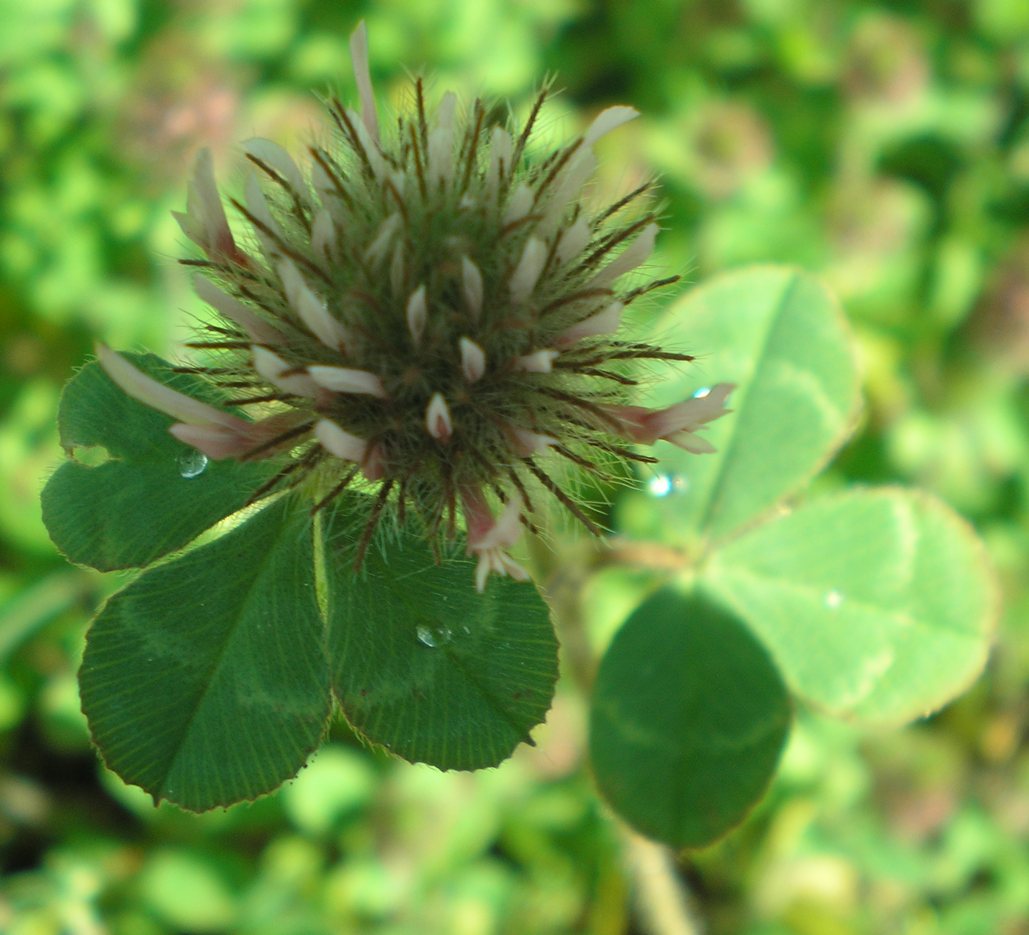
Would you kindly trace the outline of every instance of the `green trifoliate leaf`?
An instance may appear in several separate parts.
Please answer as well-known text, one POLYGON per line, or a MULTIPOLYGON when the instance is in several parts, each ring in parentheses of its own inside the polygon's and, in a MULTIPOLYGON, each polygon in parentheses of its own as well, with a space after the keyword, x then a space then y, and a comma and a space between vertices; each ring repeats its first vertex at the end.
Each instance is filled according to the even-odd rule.
POLYGON ((752 531, 714 553, 703 574, 703 586, 720 602, 741 616, 766 643, 794 693, 830 712, 874 722, 898 723, 931 712, 958 694, 982 671, 996 610, 995 586, 981 546, 970 529, 946 506, 925 494, 893 489, 853 492, 819 499, 752 531))
POLYGON ((506 759, 545 717, 552 699, 557 673, 557 644, 546 604, 532 585, 493 576, 482 595, 473 589, 474 563, 462 557, 451 557, 435 566, 421 536, 399 531, 389 543, 370 549, 359 572, 353 571, 355 538, 361 531, 348 519, 346 502, 326 516, 324 542, 329 628, 328 640, 335 692, 350 723, 365 737, 407 760, 429 763, 443 769, 471 769, 493 766, 506 759))
MULTIPOLYGON (((269 464, 210 461, 169 434, 171 418, 132 399, 113 383, 96 362, 87 363, 64 389, 59 412, 60 442, 69 453, 92 448, 102 449, 107 459, 94 467, 76 460, 65 461, 52 476, 42 494, 43 517, 53 541, 70 560, 105 571, 142 566, 181 547, 220 520, 241 508, 271 473, 269 464)), ((210 403, 219 403, 207 384, 189 375, 174 373, 170 365, 154 355, 124 355, 147 374, 173 388, 210 403)))
POLYGON ((850 335, 837 303, 816 279, 790 268, 758 267, 718 277, 671 306, 656 329, 682 349, 698 355, 698 360, 657 386, 655 402, 669 405, 715 383, 734 382, 738 386, 727 402, 732 414, 712 424, 701 433, 717 447, 717 453, 696 456, 662 442, 657 450, 668 478, 658 477, 659 508, 642 524, 661 527, 647 531, 676 541, 697 536, 721 538, 741 527, 802 486, 822 467, 853 427, 858 406, 858 382, 850 335))
POLYGON ((94 739, 108 766, 129 783, 139 785, 153 796, 195 811, 224 806, 269 792, 296 773, 321 739, 330 710, 329 674, 315 592, 311 523, 303 505, 288 497, 270 505, 221 538, 147 572, 110 600, 90 629, 80 675, 82 702, 94 739))
POLYGON ((642 833, 677 848, 707 845, 736 825, 761 797, 775 769, 790 723, 790 705, 783 683, 762 645, 732 616, 671 586, 659 591, 638 608, 616 635, 601 663, 593 696, 590 729, 590 755, 598 786, 617 813, 642 833))

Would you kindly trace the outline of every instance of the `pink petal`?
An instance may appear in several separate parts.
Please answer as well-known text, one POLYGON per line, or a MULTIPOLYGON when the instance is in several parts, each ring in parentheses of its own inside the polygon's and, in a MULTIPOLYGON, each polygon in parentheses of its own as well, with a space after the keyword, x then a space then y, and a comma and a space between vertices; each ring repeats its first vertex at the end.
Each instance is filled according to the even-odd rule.
POLYGON ((533 206, 534 198, 533 190, 526 183, 520 183, 510 197, 503 216, 503 223, 507 225, 521 220, 527 215, 533 206))
POLYGON ((176 423, 169 427, 169 431, 176 439, 200 451, 209 458, 216 460, 239 457, 254 446, 249 437, 220 425, 193 425, 181 423, 176 423))
POLYGON ((465 486, 459 492, 466 524, 469 543, 480 541, 492 526, 494 521, 481 490, 477 487, 465 486))
POLYGON ((703 396, 697 396, 664 409, 655 410, 634 406, 606 406, 606 411, 621 424, 621 435, 630 440, 645 444, 652 444, 659 439, 664 439, 688 451, 696 453, 709 453, 715 450, 707 441, 693 434, 705 424, 730 412, 724 406, 725 401, 736 385, 723 382, 712 388, 703 396))
POLYGON ((284 148, 271 140, 257 137, 245 141, 242 145, 245 152, 260 161, 280 175, 297 196, 306 198, 307 189, 300 171, 293 159, 284 148))
POLYGON ((409 297, 406 307, 406 318, 409 330, 415 345, 419 344, 427 322, 426 290, 424 285, 420 285, 409 297))
POLYGON ((367 453, 367 442, 363 439, 348 432, 335 423, 327 419, 322 419, 317 422, 314 427, 315 436, 324 448, 336 457, 357 463, 362 463, 367 453))
POLYGON ((447 92, 439 104, 436 115, 436 125, 429 131, 427 150, 427 169, 429 178, 434 187, 450 183, 455 163, 453 156, 453 116, 456 105, 456 95, 452 92, 447 92))
POLYGON ((597 159, 588 147, 583 147, 570 159, 559 175, 549 195, 549 204, 537 229, 547 233, 554 231, 559 227, 569 210, 581 204, 583 186, 594 173, 597 166, 597 159))
POLYGON ((277 267, 289 304, 309 331, 323 344, 330 349, 338 351, 346 345, 347 335, 343 325, 331 315, 324 303, 314 293, 307 284, 294 263, 288 259, 282 259, 277 267))
POLYGON ((377 266, 385 256, 391 241, 401 225, 401 216, 397 211, 390 215, 380 224, 375 236, 365 250, 365 257, 369 264, 377 266))
POLYGON ((479 552, 475 578, 477 593, 483 593, 489 573, 494 572, 501 575, 508 575, 515 581, 526 581, 530 579, 526 569, 501 550, 494 549, 479 552))
POLYGON ((303 373, 283 374, 291 369, 291 365, 284 359, 268 348, 254 345, 252 349, 255 370, 270 383, 287 393, 314 398, 318 395, 319 388, 315 380, 303 373))
POLYGON ((246 260, 237 248, 226 217, 214 176, 213 161, 210 150, 205 148, 197 154, 193 175, 187 187, 187 211, 185 215, 176 215, 185 234, 210 255, 224 255, 238 262, 246 260))
POLYGON ((546 256, 546 248, 542 240, 531 235, 526 242, 518 263, 510 278, 508 285, 511 299, 516 304, 520 304, 526 301, 531 295, 542 271, 546 256))
POLYGON ((500 517, 480 536, 473 540, 470 535, 469 541, 471 548, 475 551, 497 548, 508 548, 516 543, 522 532, 522 526, 520 520, 520 515, 523 508, 523 503, 519 494, 513 494, 505 505, 500 517))
POLYGON ((296 439, 291 437, 267 448, 263 447, 299 424, 306 416, 296 410, 276 414, 253 423, 243 422, 241 429, 232 429, 219 425, 191 425, 177 423, 170 427, 170 433, 179 440, 199 450, 214 460, 229 458, 247 458, 257 449, 262 449, 257 457, 267 458, 294 444, 296 439))
POLYGON ((365 370, 324 365, 308 365, 307 370, 314 382, 320 386, 338 393, 364 394, 386 399, 388 395, 378 375, 365 370))
POLYGON ((247 175, 244 185, 244 192, 247 210, 260 225, 254 224, 254 233, 260 244, 266 258, 271 262, 281 253, 276 240, 271 234, 281 238, 282 233, 270 210, 259 180, 257 174, 251 171, 247 175), (266 229, 272 233, 266 233, 266 229))
POLYGON ((553 362, 560 356, 560 352, 552 349, 542 349, 514 359, 513 364, 516 370, 534 373, 551 373, 553 362))
POLYGON ((658 437, 665 437, 682 430, 691 431, 727 413, 724 403, 728 396, 735 388, 735 384, 723 383, 715 386, 702 396, 696 396, 665 409, 652 412, 647 419, 647 427, 655 432, 658 437))
POLYGON ((555 249, 555 259, 558 267, 563 267, 575 257, 579 256, 585 249, 592 235, 591 227, 584 217, 580 217, 572 224, 564 229, 561 233, 555 249))
POLYGON ((321 208, 317 212, 312 223, 311 241, 312 251, 321 261, 323 265, 332 264, 337 251, 337 239, 335 225, 331 215, 327 209, 321 208))
POLYGON ((466 337, 462 337, 459 342, 459 346, 462 360, 462 370, 466 381, 470 383, 477 382, 483 375, 485 371, 486 361, 485 353, 480 346, 466 337))
POLYGON ((653 223, 646 226, 625 250, 597 273, 591 281, 591 288, 599 288, 607 286, 621 276, 630 272, 647 261, 655 245, 659 227, 653 223))
POLYGON ((368 480, 373 481, 381 479, 385 473, 385 465, 382 447, 378 444, 374 444, 369 447, 364 458, 361 462, 362 470, 368 480))
POLYGON ((612 333, 619 327, 624 306, 621 302, 615 301, 606 306, 603 310, 568 328, 558 336, 556 343, 560 346, 567 346, 585 338, 612 333))
POLYGON ((130 396, 142 403, 185 423, 192 425, 218 425, 240 434, 251 424, 239 418, 163 385, 140 371, 123 357, 102 343, 97 343, 95 348, 98 361, 111 380, 130 396))
POLYGON ((459 493, 466 524, 468 540, 468 554, 477 556, 476 589, 481 593, 484 589, 487 577, 492 572, 509 575, 516 580, 528 580, 528 573, 504 551, 520 538, 522 528, 520 519, 523 503, 517 493, 509 499, 499 519, 494 519, 480 488, 467 486, 460 489, 459 493))
POLYGON ((602 407, 610 416, 620 424, 621 433, 626 439, 646 444, 652 444, 659 437, 647 423, 655 411, 644 407, 620 405, 609 405, 602 407))
POLYGON ((352 65, 361 102, 361 118, 370 136, 374 141, 379 142, 379 131, 369 65, 367 30, 366 23, 362 19, 352 34, 349 41, 352 65))
POLYGON ((704 438, 692 432, 686 431, 682 431, 665 437, 665 440, 690 453, 699 454, 715 453, 717 450, 711 443, 704 438))
POLYGON ((453 427, 449 409, 443 395, 438 392, 433 394, 427 407, 425 420, 427 429, 430 435, 437 440, 445 444, 449 441, 453 433, 453 427))
POLYGON ((497 199, 500 187, 512 172, 511 160, 513 155, 514 144, 511 135, 505 130, 499 127, 494 127, 490 139, 490 159, 486 175, 486 190, 487 198, 492 201, 497 199))
POLYGON ((520 457, 527 457, 544 452, 548 448, 560 443, 558 439, 552 436, 534 432, 509 423, 507 430, 514 451, 520 457))
POLYGON ((615 105, 604 110, 596 117, 584 135, 584 143, 589 147, 601 138, 615 129, 636 118, 640 115, 634 108, 624 105, 615 105))
POLYGON ((240 327, 253 342, 264 344, 280 344, 284 337, 277 329, 260 318, 255 312, 238 300, 222 291, 207 279, 199 274, 193 278, 194 288, 200 298, 218 312, 222 317, 240 327))
POLYGON ((357 144, 364 152, 367 157, 372 173, 377 181, 381 183, 386 175, 386 165, 379 147, 378 139, 370 133, 366 124, 352 109, 347 108, 346 113, 357 137, 357 144))

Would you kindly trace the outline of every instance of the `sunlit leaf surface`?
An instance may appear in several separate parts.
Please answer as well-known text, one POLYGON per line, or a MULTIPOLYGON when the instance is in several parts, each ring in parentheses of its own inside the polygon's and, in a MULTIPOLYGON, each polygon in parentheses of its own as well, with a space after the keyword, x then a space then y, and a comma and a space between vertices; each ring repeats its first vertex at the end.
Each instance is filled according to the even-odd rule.
POLYGON ((469 769, 497 765, 547 716, 557 675, 557 644, 547 607, 532 584, 492 577, 482 595, 473 589, 474 562, 455 556, 436 566, 421 536, 399 533, 384 550, 371 548, 359 573, 353 571, 354 543, 358 532, 341 507, 326 521, 324 545, 329 621, 329 653, 332 660, 334 690, 349 721, 368 739, 407 759, 426 762, 445 769, 469 769))
POLYGON ((618 814, 643 834, 678 848, 709 844, 738 823, 762 795, 774 770, 790 724, 790 704, 780 677, 761 644, 732 616, 669 586, 646 601, 621 628, 602 661, 592 701, 590 735, 591 762, 599 788, 618 814))
POLYGON ((127 782, 141 786, 157 800, 165 799, 197 811, 256 797, 295 775, 321 740, 329 713, 329 674, 314 587, 311 530, 307 513, 288 497, 279 500, 216 541, 147 572, 110 600, 92 625, 80 673, 82 700, 94 740, 109 767, 127 782))
POLYGON ((929 713, 964 689, 983 668, 997 608, 994 584, 981 547, 969 527, 939 501, 924 494, 895 489, 864 490, 818 499, 753 531, 715 553, 704 575, 705 586, 726 606, 732 608, 766 642, 792 689, 800 696, 833 713, 879 722, 900 722, 929 713))
MULTIPOLYGON (((269 464, 212 461, 167 433, 173 420, 127 396, 94 361, 86 364, 65 388, 58 418, 62 446, 74 457, 62 464, 50 479, 42 495, 43 518, 53 540, 70 560, 104 570, 139 567, 183 546, 224 517, 240 509, 270 475, 269 464), (74 458, 77 453, 103 461, 90 465, 74 458)), ((216 403, 207 385, 187 375, 174 373, 170 365, 153 355, 126 354, 129 359, 152 377, 182 392, 216 403)))
POLYGON ((715 383, 732 382, 739 385, 727 403, 733 412, 707 427, 703 433, 718 449, 715 454, 693 455, 667 444, 659 445, 660 469, 671 481, 657 493, 675 494, 649 505, 662 537, 679 542, 699 536, 721 538, 751 521, 805 484, 823 466, 854 425, 858 403, 858 383, 852 345, 840 307, 816 278, 785 267, 758 267, 723 275, 689 292, 666 310, 656 327, 668 343, 698 356, 698 360, 679 369, 675 378, 661 380, 654 390, 656 403, 670 405, 715 383))

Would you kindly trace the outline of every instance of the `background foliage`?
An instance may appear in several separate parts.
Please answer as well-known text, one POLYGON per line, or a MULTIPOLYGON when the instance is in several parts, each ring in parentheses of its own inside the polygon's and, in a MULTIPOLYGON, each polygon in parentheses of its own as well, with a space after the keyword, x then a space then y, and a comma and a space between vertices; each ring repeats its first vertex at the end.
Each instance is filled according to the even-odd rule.
MULTIPOLYGON (((70 569, 50 546, 39 516, 38 491, 60 458, 55 418, 58 390, 100 335, 115 346, 167 352, 201 310, 174 259, 183 249, 169 211, 180 208, 195 148, 210 144, 224 173, 242 163, 235 142, 257 133, 293 146, 322 121, 311 89, 349 85, 346 37, 361 15, 369 20, 374 78, 387 93, 403 94, 406 67, 426 67, 440 85, 512 98, 524 108, 543 73, 556 72, 565 91, 553 113, 554 133, 566 136, 606 103, 633 103, 646 117, 604 154, 605 185, 624 188, 650 165, 662 173, 668 213, 656 263, 695 282, 747 261, 791 261, 820 274, 839 297, 858 337, 867 407, 859 433, 818 484, 827 491, 854 482, 918 483, 936 492, 975 522, 1003 576, 1006 611, 986 678, 944 713, 895 734, 860 731, 802 710, 766 803, 723 843, 678 862, 699 916, 713 933, 1023 933, 1029 930, 1028 576, 1029 236, 1029 13, 1019 0, 820 4, 812 0, 467 3, 414 0, 346 4, 265 0, 178 3, 52 0, 26 5, 0 5, 0 153, 0 359, 0 930, 21 933, 167 932, 328 933, 348 926, 374 932, 619 932, 645 929, 631 894, 647 872, 640 850, 608 822, 583 770, 583 701, 564 684, 545 728, 500 771, 458 776, 390 762, 361 750, 342 727, 292 786, 254 805, 196 819, 150 802, 100 769, 88 743, 75 685, 85 623, 98 603, 127 579, 70 569)), ((603 648, 648 585, 636 572, 610 569, 571 589, 595 648, 603 648)), ((675 496, 683 477, 659 475, 643 479, 652 496, 675 496)))

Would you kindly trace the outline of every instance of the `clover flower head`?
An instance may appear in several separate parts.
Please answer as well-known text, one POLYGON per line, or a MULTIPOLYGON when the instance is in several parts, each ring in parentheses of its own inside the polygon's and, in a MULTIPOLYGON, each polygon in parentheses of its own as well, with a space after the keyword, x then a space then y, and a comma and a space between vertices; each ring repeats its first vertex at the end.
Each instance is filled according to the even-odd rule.
POLYGON ((659 228, 652 213, 625 217, 650 188, 649 182, 599 212, 586 209, 582 194, 596 167, 595 142, 638 116, 629 106, 604 109, 582 135, 540 159, 528 147, 548 91, 540 92, 524 126, 494 125, 482 100, 462 110, 451 92, 430 108, 420 79, 414 82, 412 111, 381 127, 370 80, 365 27, 360 25, 350 41, 360 108, 328 100, 335 140, 308 148, 306 171, 278 144, 255 138, 244 145, 253 170, 235 207, 251 230, 241 243, 228 223, 208 151, 199 155, 180 226, 204 257, 182 261, 197 269, 195 289, 221 320, 191 345, 217 356, 213 363, 185 369, 232 393, 231 414, 161 385, 103 346, 97 356, 110 377, 131 396, 173 417, 172 434, 212 459, 278 458, 282 465, 255 498, 309 482, 316 511, 354 485, 366 489, 368 506, 358 561, 387 507, 402 520, 415 513, 433 543, 456 534, 462 518, 469 554, 478 558, 477 588, 483 590, 489 572, 526 577, 506 552, 533 522, 540 497, 552 497, 594 533, 599 531, 582 506, 554 479, 545 462, 556 458, 599 473, 610 456, 653 462, 630 445, 666 439, 694 453, 713 450, 696 430, 726 411, 727 384, 664 410, 651 410, 632 404, 636 382, 624 369, 633 361, 684 361, 692 357, 618 337, 623 309, 639 297, 678 278, 625 283, 650 257, 659 228))

